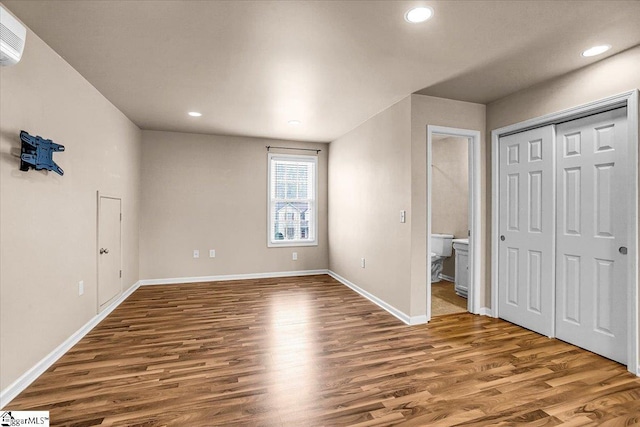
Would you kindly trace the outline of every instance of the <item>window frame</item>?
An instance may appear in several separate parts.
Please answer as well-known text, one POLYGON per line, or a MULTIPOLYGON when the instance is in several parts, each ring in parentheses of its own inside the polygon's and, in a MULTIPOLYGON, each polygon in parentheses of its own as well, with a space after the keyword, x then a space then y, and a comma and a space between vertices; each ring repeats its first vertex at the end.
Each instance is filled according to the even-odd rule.
POLYGON ((318 225, 319 227, 318 214, 318 157, 311 155, 295 155, 274 153, 268 152, 267 189, 267 247, 287 247, 314 246, 318 246, 318 225), (298 161, 311 163, 313 174, 313 181, 311 187, 313 192, 312 205, 313 203, 312 212, 313 218, 307 229, 314 228, 314 240, 274 240, 272 234, 274 227, 274 216, 272 216, 272 167, 274 162, 279 160, 288 161, 298 161))

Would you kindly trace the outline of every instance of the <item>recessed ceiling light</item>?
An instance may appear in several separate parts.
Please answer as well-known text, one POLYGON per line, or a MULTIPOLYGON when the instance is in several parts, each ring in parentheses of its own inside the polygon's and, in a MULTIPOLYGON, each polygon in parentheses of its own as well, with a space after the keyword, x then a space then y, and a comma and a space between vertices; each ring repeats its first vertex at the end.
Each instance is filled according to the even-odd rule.
POLYGON ((582 52, 582 56, 586 57, 590 57, 598 55, 603 53, 609 50, 612 47, 609 45, 598 45, 600 46, 595 46, 588 49, 582 52))
POLYGON ((202 116, 202 113, 198 112, 191 111, 193 112, 189 112, 188 115, 194 117, 198 117, 202 116))
POLYGON ((301 124, 301 121, 297 120, 289 120, 288 123, 290 125, 296 126, 301 124))
POLYGON ((411 23, 418 23, 423 22, 431 18, 434 12, 432 8, 428 7, 417 7, 408 11, 405 15, 405 20, 411 23))

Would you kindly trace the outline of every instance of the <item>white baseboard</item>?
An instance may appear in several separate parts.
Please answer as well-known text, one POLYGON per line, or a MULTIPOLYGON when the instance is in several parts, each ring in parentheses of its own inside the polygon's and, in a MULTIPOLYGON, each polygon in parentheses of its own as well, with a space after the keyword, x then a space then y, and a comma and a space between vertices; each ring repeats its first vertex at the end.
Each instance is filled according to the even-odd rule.
POLYGON ((142 285, 153 285, 233 280, 264 278, 285 277, 329 274, 327 269, 311 270, 263 273, 213 276, 142 280, 138 281, 110 304, 101 312, 95 316, 46 356, 11 384, 0 392, 0 408, 4 408, 20 393, 25 389, 51 366, 55 362, 78 342, 99 323, 103 320, 130 295, 142 285))
POLYGON ((318 270, 284 271, 284 272, 257 273, 229 275, 204 276, 156 279, 145 279, 140 281, 140 284, 144 286, 149 285, 164 285, 169 284, 192 283, 239 280, 254 279, 303 276, 328 274, 328 270, 324 269, 320 269, 318 270))
POLYGON ((441 274, 439 275, 440 279, 455 283, 455 277, 443 274, 441 274))
POLYGON ((0 408, 4 408, 20 393, 25 389, 42 374, 54 363, 78 342, 99 323, 103 320, 117 307, 136 290, 140 287, 140 282, 136 282, 135 284, 125 291, 102 311, 91 319, 56 348, 11 384, 0 392, 0 408))
POLYGON ((408 325, 414 325, 427 323, 426 315, 412 317, 399 310, 373 295, 329 269, 328 274, 335 279, 353 290, 369 300, 408 325))
POLYGON ((486 307, 481 307, 479 313, 477 314, 490 317, 494 317, 491 309, 486 307))
POLYGON ((159 279, 144 279, 140 281, 141 286, 174 284, 187 283, 195 283, 239 280, 269 278, 302 276, 328 274, 337 280, 371 301, 399 319, 409 325, 414 325, 427 323, 426 319, 426 315, 411 317, 383 301, 344 278, 329 270, 323 269, 317 270, 309 270, 246 274, 228 275, 186 277, 159 279))
POLYGON ((230 275, 208 276, 140 280, 124 292, 101 312, 95 316, 46 356, 11 384, 0 392, 0 408, 4 408, 20 393, 25 389, 105 318, 135 291, 141 286, 186 283, 268 278, 302 276, 328 274, 393 315, 408 325, 413 325, 426 323, 426 316, 409 316, 333 272, 325 269, 310 270, 230 275))

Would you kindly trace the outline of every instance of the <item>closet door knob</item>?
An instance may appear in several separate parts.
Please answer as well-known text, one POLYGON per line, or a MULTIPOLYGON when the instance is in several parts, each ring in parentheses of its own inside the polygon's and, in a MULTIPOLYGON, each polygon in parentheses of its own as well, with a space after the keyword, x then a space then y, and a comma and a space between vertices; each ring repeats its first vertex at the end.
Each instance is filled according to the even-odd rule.
POLYGON ((619 252, 624 255, 626 255, 628 251, 627 248, 627 247, 622 246, 619 248, 619 252))
POLYGON ((505 241, 505 236, 503 235, 501 235, 500 238, 501 241, 505 241))

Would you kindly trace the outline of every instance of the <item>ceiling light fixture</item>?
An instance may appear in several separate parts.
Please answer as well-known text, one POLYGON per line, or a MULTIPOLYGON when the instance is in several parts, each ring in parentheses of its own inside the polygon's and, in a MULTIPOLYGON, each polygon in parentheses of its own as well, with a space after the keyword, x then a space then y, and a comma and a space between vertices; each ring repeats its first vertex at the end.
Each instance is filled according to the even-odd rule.
POLYGON ((423 22, 429 19, 433 16, 434 12, 431 7, 417 7, 408 11, 405 15, 405 21, 412 23, 418 23, 423 22))
POLYGON ((188 115, 192 117, 198 117, 202 116, 202 113, 198 112, 191 111, 193 112, 189 112, 188 115))
POLYGON ((595 46, 588 49, 582 52, 582 56, 585 57, 590 57, 598 55, 603 53, 609 50, 612 47, 609 45, 598 45, 600 46, 595 46))
POLYGON ((301 124, 301 121, 297 120, 290 120, 289 119, 288 124, 293 126, 297 126, 301 124))

